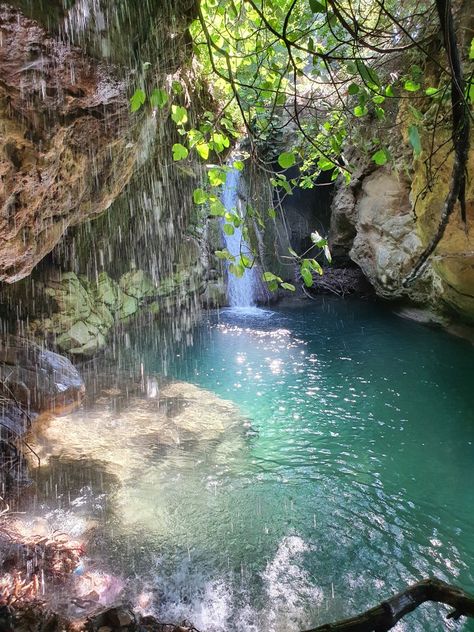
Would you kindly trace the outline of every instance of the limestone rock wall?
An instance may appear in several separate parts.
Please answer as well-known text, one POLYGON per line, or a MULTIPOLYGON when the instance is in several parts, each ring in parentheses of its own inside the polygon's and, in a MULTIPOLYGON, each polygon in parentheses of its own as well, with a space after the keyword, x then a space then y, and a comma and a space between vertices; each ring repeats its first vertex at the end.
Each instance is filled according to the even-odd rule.
MULTIPOLYGON (((451 217, 444 235, 420 277, 406 289, 401 282, 412 270, 420 255, 436 233, 450 185, 453 166, 453 155, 450 98, 428 98, 420 91, 415 111, 404 98, 392 104, 389 124, 390 134, 385 140, 393 159, 383 167, 378 167, 354 144, 347 152, 347 160, 356 169, 349 187, 339 182, 332 209, 330 242, 334 253, 345 253, 359 266, 381 297, 409 301, 429 310, 435 318, 474 323, 474 148, 474 133, 471 125, 470 151, 467 168, 466 193, 467 224, 462 223, 459 202, 451 217), (417 125, 422 150, 415 156, 407 135, 411 125, 417 125)), ((455 21, 459 48, 466 78, 472 73, 473 62, 467 58, 474 25, 471 3, 461 0, 456 6, 455 21)), ((440 40, 430 43, 431 59, 424 62, 423 75, 426 86, 444 86, 447 79, 440 71, 447 59, 440 40)), ((358 130, 360 147, 377 131, 354 120, 354 129, 358 130)))
POLYGON ((199 257, 177 269, 175 273, 156 282, 143 270, 135 269, 123 273, 117 281, 103 271, 95 279, 73 272, 62 272, 56 267, 48 268, 17 284, 8 292, 8 300, 3 303, 10 310, 17 310, 17 317, 22 323, 23 334, 35 339, 44 341, 60 351, 76 357, 91 356, 105 348, 114 329, 129 323, 132 318, 157 317, 184 306, 191 297, 203 291, 203 269, 199 257))
POLYGON ((126 86, 109 67, 89 58, 78 50, 50 37, 41 26, 7 4, 0 4, 0 135, 2 142, 0 157, 0 281, 14 282, 28 275, 34 267, 59 241, 67 228, 105 211, 120 193, 131 177, 136 158, 136 145, 132 141, 133 128, 129 118, 126 86))
MULTIPOLYGON (((349 187, 340 184, 333 203, 330 244, 334 254, 346 252, 360 268, 382 298, 408 300, 421 307, 429 308, 434 314, 474 322, 474 234, 468 229, 474 220, 474 189, 471 177, 466 193, 468 204, 467 229, 461 221, 459 208, 452 217, 444 237, 422 274, 413 285, 405 288, 402 283, 435 233, 448 190, 452 166, 452 159, 447 150, 441 152, 434 158, 436 174, 430 189, 426 185, 424 154, 414 161, 412 174, 407 175, 406 171, 387 166, 376 168, 362 159, 349 187)), ((471 150, 470 167, 474 166, 474 154, 471 150)))

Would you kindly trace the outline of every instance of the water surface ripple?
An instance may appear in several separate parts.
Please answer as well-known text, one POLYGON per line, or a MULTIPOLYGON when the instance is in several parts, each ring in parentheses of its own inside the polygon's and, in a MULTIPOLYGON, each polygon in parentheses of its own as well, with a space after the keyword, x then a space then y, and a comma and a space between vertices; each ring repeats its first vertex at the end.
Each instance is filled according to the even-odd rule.
MULTIPOLYGON (((134 586, 144 582, 154 596, 154 608, 165 619, 191 619, 203 632, 292 631, 355 614, 419 578, 434 575, 474 592, 474 390, 472 386, 474 351, 467 343, 394 316, 370 304, 328 299, 301 309, 223 311, 196 329, 193 347, 167 354, 167 373, 174 387, 159 384, 142 401, 141 416, 109 407, 107 422, 97 401, 71 416, 69 423, 86 430, 89 447, 82 448, 83 454, 57 453, 59 461, 72 458, 90 468, 95 436, 104 436, 105 423, 143 424, 143 430, 121 444, 120 458, 102 456, 114 478, 108 491, 108 507, 96 518, 101 524, 101 545, 116 568, 134 586), (142 410, 147 397, 162 398, 167 407, 167 435, 157 431, 158 409, 142 410), (203 419, 213 410, 219 431, 211 432, 203 419)), ((138 358, 143 376, 162 373, 163 357, 151 331, 134 335, 123 350, 123 358, 138 358)), ((428 604, 399 624, 396 630, 474 630, 472 622, 444 622, 445 608, 428 604)))

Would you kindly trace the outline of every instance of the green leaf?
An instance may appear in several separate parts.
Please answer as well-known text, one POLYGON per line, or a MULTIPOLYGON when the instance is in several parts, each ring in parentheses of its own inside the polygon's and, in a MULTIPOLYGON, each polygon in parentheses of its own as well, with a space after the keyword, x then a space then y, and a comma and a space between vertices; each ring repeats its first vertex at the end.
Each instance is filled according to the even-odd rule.
POLYGON ((189 153, 188 149, 181 144, 179 143, 175 143, 172 148, 173 156, 173 160, 175 161, 179 161, 187 158, 189 154, 189 153))
POLYGON ((225 169, 218 167, 214 167, 208 170, 208 178, 211 185, 215 187, 219 186, 225 183, 227 175, 225 169))
POLYGON ((131 111, 134 112, 138 111, 145 102, 146 98, 146 96, 145 92, 141 89, 137 89, 132 96, 130 100, 131 111))
POLYGON ((286 282, 282 282, 284 283, 281 283, 281 287, 287 290, 294 292, 296 289, 294 285, 286 282))
POLYGON ((271 208, 267 211, 269 217, 272 219, 275 219, 276 217, 276 213, 275 209, 271 208))
POLYGON ((313 13, 324 13, 326 10, 326 3, 319 0, 309 0, 309 4, 311 9, 313 13))
POLYGON ((474 38, 472 38, 471 41, 469 53, 469 59, 472 60, 474 59, 474 38))
POLYGON ((318 160, 318 166, 321 170, 322 171, 328 171, 335 168, 335 166, 333 162, 323 157, 318 160))
POLYGON ((187 110, 183 106, 172 105, 172 113, 171 117, 174 122, 178 125, 182 125, 186 123, 188 119, 187 110))
POLYGON ((376 152, 372 155, 372 159, 376 164, 380 166, 384 165, 388 161, 389 157, 388 151, 386 149, 382 148, 376 152))
POLYGON ((208 196, 206 192, 202 189, 198 188, 193 191, 193 200, 195 204, 200 205, 201 205, 207 202, 208 198, 208 196))
POLYGON ((418 129, 416 125, 410 125, 408 132, 409 141, 413 148, 415 156, 418 156, 421 152, 421 141, 418 129))
POLYGON ((237 264, 231 263, 229 266, 229 271, 237 277, 240 278, 242 277, 245 271, 245 269, 241 264, 237 264))
POLYGON ((227 223, 223 225, 223 230, 226 234, 230 236, 234 234, 235 230, 234 225, 232 224, 227 224, 227 223))
POLYGON ((349 95, 354 95, 358 93, 360 89, 358 85, 354 83, 353 83, 349 85, 348 90, 349 95))
POLYGON ((313 283, 312 273, 308 267, 303 267, 303 265, 300 269, 301 275, 303 279, 304 283, 307 287, 312 287, 313 283))
POLYGON ((361 117, 367 114, 368 111, 366 107, 358 105, 354 109, 354 115, 357 117, 361 117))
POLYGON ((288 252, 294 257, 298 259, 299 257, 295 251, 296 250, 294 250, 290 247, 289 249, 288 247, 288 252))
POLYGON ((421 122, 421 120, 422 122, 424 117, 422 112, 410 104, 408 104, 408 108, 410 111, 415 120, 421 122))
POLYGON ((221 133, 214 133, 212 136, 212 144, 215 151, 219 153, 221 152, 230 145, 230 141, 228 137, 221 133))
POLYGON ((315 271, 320 275, 324 274, 323 273, 323 270, 320 264, 314 259, 309 259, 307 260, 308 264, 308 269, 311 269, 315 271))
POLYGON ((278 278, 274 273, 267 271, 262 274, 262 279, 266 282, 276 281, 279 280, 279 276, 278 278))
POLYGON ((278 163, 283 169, 287 169, 291 167, 295 164, 296 160, 296 158, 294 152, 282 152, 278 157, 278 163))
POLYGON ((239 160, 233 162, 233 168, 239 171, 242 171, 244 168, 244 162, 239 160))
POLYGON ((236 258, 232 255, 231 255, 227 248, 222 250, 217 250, 213 253, 220 259, 233 261, 236 258))
POLYGON ((374 70, 370 68, 361 60, 356 60, 356 66, 359 73, 364 82, 371 88, 371 84, 375 84, 375 86, 380 87, 380 82, 379 78, 377 74, 374 70))
POLYGON ((381 95, 376 95, 372 97, 372 101, 377 104, 381 104, 385 101, 385 97, 381 95))
POLYGON ((404 89, 407 91, 411 92, 415 92, 419 90, 421 86, 420 83, 416 82, 412 80, 406 80, 404 84, 404 89))
POLYGON ((226 211, 225 207, 224 206, 220 200, 216 198, 214 198, 210 203, 210 211, 211 215, 216 216, 224 216, 226 211))
POLYGON ((169 98, 167 93, 163 89, 155 88, 152 92, 149 99, 150 103, 153 108, 163 108, 168 102, 169 98))
POLYGON ((474 81, 471 80, 468 86, 466 86, 466 97, 469 101, 470 103, 474 103, 474 81))
POLYGON ((283 188, 288 194, 292 194, 292 190, 290 185, 286 178, 283 174, 280 174, 278 178, 271 178, 270 181, 273 186, 283 188))
POLYGON ((207 143, 197 143, 195 147, 196 150, 199 155, 202 159, 207 160, 209 156, 209 144, 207 143))
POLYGON ((440 92, 439 89, 432 87, 430 87, 425 90, 425 94, 428 96, 433 96, 440 92))

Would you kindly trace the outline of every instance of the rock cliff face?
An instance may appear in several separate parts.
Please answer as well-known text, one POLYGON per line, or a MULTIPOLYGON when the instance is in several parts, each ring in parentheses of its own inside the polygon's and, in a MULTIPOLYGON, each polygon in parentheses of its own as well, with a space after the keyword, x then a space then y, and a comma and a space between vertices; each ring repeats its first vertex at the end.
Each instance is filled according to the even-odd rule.
POLYGON ((199 168, 189 169, 171 161, 171 145, 180 140, 167 109, 130 113, 129 97, 138 84, 145 88, 181 86, 180 100, 193 111, 211 108, 206 90, 192 75, 187 27, 195 13, 195 1, 130 0, 125 8, 102 0, 92 2, 13 0, 0 6, 0 136, 4 142, 0 157, 0 314, 11 327, 20 326, 24 334, 33 335, 72 355, 90 355, 103 348, 112 329, 139 314, 163 314, 187 300, 190 306, 201 292, 205 303, 214 305, 222 300, 219 273, 216 269, 206 291, 207 230, 193 215, 192 191, 200 175, 199 168))
MULTIPOLYGON (((360 267, 379 295, 387 299, 405 299, 442 317, 453 316, 474 323, 474 235, 462 224, 459 208, 452 218, 445 235, 421 276, 412 286, 404 288, 401 283, 414 266, 424 248, 435 233, 449 186, 453 159, 445 148, 434 157, 433 171, 437 173, 431 187, 427 189, 423 154, 414 162, 411 178, 403 171, 388 167, 375 168, 362 159, 349 187, 340 186, 334 198, 330 237, 331 247, 335 254, 348 253, 351 259, 360 267)), ((467 227, 474 221, 474 186, 471 178, 466 191, 467 207, 467 227)), ((471 150, 470 165, 474 165, 474 154, 471 150)))
MULTIPOLYGON (((166 111, 130 113, 129 96, 137 86, 169 86, 173 80, 186 84, 190 58, 187 29, 195 8, 193 0, 172 2, 129 0, 126 9, 101 0, 90 2, 47 2, 27 0, 13 0, 9 3, 0 3, 0 136, 3 142, 0 157, 0 281, 11 283, 29 274, 33 268, 61 239, 68 229, 100 215, 116 200, 134 175, 144 168, 146 161, 158 162, 162 182, 156 186, 164 190, 176 172, 169 177, 168 155, 175 133, 166 111), (143 69, 144 60, 149 60, 147 68, 143 69)), ((152 190, 147 195, 159 197, 160 190, 152 190)), ((190 99, 183 87, 183 100, 190 99)), ((147 205, 146 195, 142 195, 143 206, 147 205)))
POLYGON ((0 131, 3 147, 0 157, 0 236, 0 281, 14 282, 29 274, 33 268, 58 242, 67 228, 103 212, 119 194, 131 177, 136 157, 136 147, 132 140, 132 126, 129 119, 125 85, 113 71, 75 49, 51 37, 39 25, 8 5, 2 4, 0 8, 0 131))
MULTIPOLYGON (((434 318, 446 322, 451 319, 474 324, 474 234, 472 227, 474 220, 474 135, 471 124, 470 150, 467 169, 466 194, 466 225, 462 220, 458 202, 444 235, 421 275, 414 284, 406 288, 401 283, 412 270, 420 255, 436 233, 451 183, 454 156, 452 139, 450 99, 428 98, 422 95, 414 112, 404 99, 392 106, 391 134, 386 142, 392 156, 390 163, 380 168, 354 147, 348 151, 349 162, 357 167, 349 187, 339 185, 333 203, 330 240, 334 253, 345 252, 361 268, 381 297, 409 301, 431 312, 434 318), (410 125, 416 125, 420 138, 421 151, 415 156, 409 142, 408 133, 410 125)), ((474 26, 471 8, 468 2, 457 3, 456 17, 458 44, 466 75, 473 69, 467 55, 474 26)), ((443 86, 447 78, 439 73, 445 61, 445 53, 440 43, 433 43, 432 57, 423 68, 425 85, 443 86)), ((360 136, 363 141, 373 136, 374 129, 360 127, 360 136)))

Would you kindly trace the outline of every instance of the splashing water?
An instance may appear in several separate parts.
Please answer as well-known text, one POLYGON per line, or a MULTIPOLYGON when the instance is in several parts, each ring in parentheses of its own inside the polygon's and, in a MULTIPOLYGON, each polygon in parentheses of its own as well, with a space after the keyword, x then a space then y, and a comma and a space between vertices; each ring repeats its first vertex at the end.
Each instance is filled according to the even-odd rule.
MULTIPOLYGON (((246 268, 242 277, 238 277, 229 271, 228 274, 227 286, 228 298, 230 306, 236 308, 246 308, 255 306, 257 301, 256 295, 257 285, 257 270, 255 266, 251 268, 246 268)), ((238 189, 240 177, 240 172, 235 169, 231 169, 227 174, 222 197, 222 202, 228 211, 237 211, 242 217, 238 194, 238 189)), ((235 227, 232 235, 228 235, 223 231, 223 235, 226 247, 230 254, 238 258, 241 254, 246 256, 251 260, 254 258, 242 235, 241 227, 235 227)))

